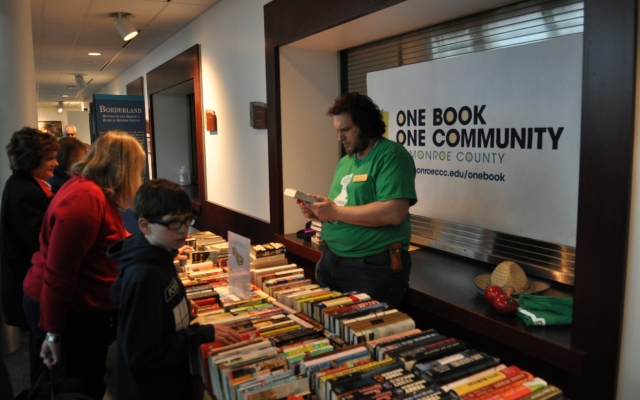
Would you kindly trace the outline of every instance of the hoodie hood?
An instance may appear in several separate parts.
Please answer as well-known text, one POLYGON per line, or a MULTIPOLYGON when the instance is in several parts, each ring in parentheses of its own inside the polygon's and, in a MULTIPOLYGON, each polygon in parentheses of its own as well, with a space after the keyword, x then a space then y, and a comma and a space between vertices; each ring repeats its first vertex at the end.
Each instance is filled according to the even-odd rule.
POLYGON ((160 274, 168 274, 175 275, 173 268, 173 260, 178 252, 171 252, 157 246, 151 245, 142 234, 136 234, 116 243, 109 248, 107 252, 107 257, 118 262, 119 275, 112 287, 111 292, 111 299, 114 303, 119 304, 120 294, 123 275, 141 273, 140 269, 153 268, 155 273, 160 274))

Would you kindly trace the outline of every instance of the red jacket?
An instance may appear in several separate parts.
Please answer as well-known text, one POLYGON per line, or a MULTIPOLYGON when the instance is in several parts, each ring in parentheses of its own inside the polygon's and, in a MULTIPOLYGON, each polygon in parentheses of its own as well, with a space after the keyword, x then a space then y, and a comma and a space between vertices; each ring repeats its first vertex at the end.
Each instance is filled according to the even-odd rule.
POLYGON ((110 287, 118 274, 116 262, 106 258, 106 251, 113 244, 125 238, 126 234, 121 214, 116 206, 109 201, 99 186, 90 179, 75 176, 64 185, 55 196, 45 215, 40 236, 40 249, 32 258, 33 267, 29 269, 23 288, 26 295, 32 299, 40 302, 41 313, 39 326, 49 332, 60 334, 64 332, 68 310, 85 311, 99 311, 112 310, 117 307, 109 300, 110 287))

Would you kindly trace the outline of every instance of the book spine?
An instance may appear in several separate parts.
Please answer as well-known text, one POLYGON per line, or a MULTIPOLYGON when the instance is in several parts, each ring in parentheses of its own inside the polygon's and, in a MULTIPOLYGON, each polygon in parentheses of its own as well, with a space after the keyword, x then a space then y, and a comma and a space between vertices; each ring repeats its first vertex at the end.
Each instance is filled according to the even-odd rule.
MULTIPOLYGON (((497 365, 498 360, 484 354, 484 357, 480 359, 461 366, 459 366, 447 373, 440 374, 434 378, 434 382, 439 385, 442 385, 475 373, 487 368, 497 365)), ((464 359, 460 361, 466 360, 464 359)))
POLYGON ((520 399, 521 400, 563 400, 563 392, 557 387, 552 385, 548 385, 535 391, 532 393, 520 399))
POLYGON ((511 376, 477 389, 462 396, 463 399, 468 400, 483 400, 492 395, 505 390, 507 387, 523 383, 534 379, 533 375, 525 371, 520 372, 511 376))
POLYGON ((372 340, 391 335, 396 333, 403 332, 411 330, 415 328, 415 321, 407 316, 406 319, 399 320, 390 324, 384 326, 378 327, 374 327, 361 332, 360 333, 357 338, 358 341, 366 342, 372 340))
POLYGON ((275 255, 257 258, 252 258, 251 260, 251 264, 258 264, 271 261, 280 260, 285 259, 285 253, 281 253, 279 254, 275 254, 275 255))
POLYGON ((404 359, 406 370, 411 370, 417 361, 428 359, 433 359, 464 350, 465 346, 464 342, 459 341, 455 341, 443 345, 435 346, 431 348, 425 348, 424 350, 405 360, 404 359))
POLYGON ((505 390, 485 398, 485 400, 517 400, 547 386, 547 383, 543 380, 539 378, 534 378, 533 380, 512 386, 507 387, 505 390))
POLYGON ((520 372, 520 367, 512 366, 507 368, 503 368, 499 370, 493 371, 489 370, 489 372, 480 377, 476 377, 473 379, 468 379, 466 382, 459 384, 452 383, 443 388, 443 390, 451 390, 459 396, 461 396, 474 391, 480 388, 499 381, 512 376, 520 372))
POLYGON ((427 344, 446 339, 445 337, 436 332, 426 333, 428 332, 423 332, 423 333, 414 337, 403 340, 394 344, 382 345, 376 351, 376 356, 379 358, 398 357, 398 353, 402 352, 404 348, 406 351, 410 347, 422 344, 427 344))
POLYGON ((384 373, 376 374, 375 376, 371 377, 347 384, 334 386, 331 391, 337 396, 342 396, 348 393, 352 393, 362 391, 369 387, 386 382, 391 382, 391 381, 408 375, 414 377, 416 377, 402 368, 397 368, 384 373))

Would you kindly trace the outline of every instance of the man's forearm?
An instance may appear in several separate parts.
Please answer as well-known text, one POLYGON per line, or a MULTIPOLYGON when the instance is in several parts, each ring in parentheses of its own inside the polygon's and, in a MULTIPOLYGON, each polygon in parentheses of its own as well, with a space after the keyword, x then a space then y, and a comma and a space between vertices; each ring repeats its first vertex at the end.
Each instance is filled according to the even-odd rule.
POLYGON ((394 199, 392 200, 375 202, 359 206, 347 206, 335 208, 335 217, 330 219, 366 227, 376 227, 401 224, 407 216, 410 205, 409 199, 394 199))

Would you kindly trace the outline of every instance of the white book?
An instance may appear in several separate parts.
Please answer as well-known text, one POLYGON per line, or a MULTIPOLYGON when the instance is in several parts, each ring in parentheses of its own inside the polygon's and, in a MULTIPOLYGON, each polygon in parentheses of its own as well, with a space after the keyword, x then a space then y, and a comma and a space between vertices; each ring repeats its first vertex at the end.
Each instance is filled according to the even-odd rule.
POLYGON ((301 200, 302 200, 308 203, 314 203, 318 201, 314 198, 306 194, 295 189, 290 188, 286 188, 284 192, 284 195, 295 198, 301 200))
POLYGON ((256 282, 259 276, 279 271, 292 269, 296 269, 297 265, 294 263, 290 264, 275 266, 259 269, 255 269, 251 270, 250 278, 252 283, 257 286, 256 282))
POLYGON ((358 332, 354 332, 354 339, 353 344, 388 336, 396 333, 408 331, 415 329, 415 322, 412 318, 405 314, 405 315, 396 319, 391 321, 391 323, 380 326, 376 326, 374 325, 367 329, 358 332))
POLYGON ((301 268, 295 268, 291 269, 287 269, 279 271, 274 271, 267 274, 262 274, 256 277, 256 281, 255 286, 262 287, 264 292, 264 283, 266 282, 264 279, 265 276, 274 274, 266 279, 273 281, 286 276, 297 275, 304 274, 304 270, 301 268))
POLYGON ((375 312, 364 316, 348 320, 342 321, 342 329, 343 327, 342 337, 346 339, 352 337, 351 325, 356 324, 359 322, 364 321, 375 318, 379 318, 386 315, 390 315, 398 312, 398 309, 390 309, 392 310, 387 310, 379 312, 375 312))
POLYGON ((308 290, 319 288, 319 284, 311 284, 303 286, 286 289, 275 291, 274 296, 275 297, 277 301, 282 302, 285 295, 287 295, 308 290))
POLYGON ((275 254, 275 255, 258 258, 254 258, 256 257, 250 256, 250 262, 251 264, 260 265, 258 264, 279 260, 284 260, 286 257, 286 253, 282 253, 278 254, 275 254))
POLYGON ((298 280, 304 280, 305 278, 303 271, 292 274, 287 274, 282 276, 282 277, 270 279, 262 282, 262 290, 268 293, 271 297, 272 293, 271 286, 273 286, 288 283, 293 283, 298 280))
POLYGON ((296 300, 303 297, 330 290, 331 289, 324 287, 326 288, 320 288, 312 289, 300 292, 295 292, 289 295, 283 296, 284 304, 291 308, 296 309, 296 300))

